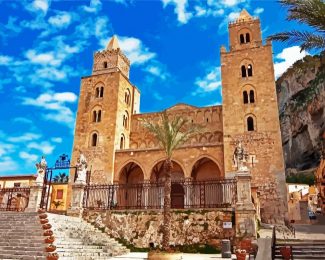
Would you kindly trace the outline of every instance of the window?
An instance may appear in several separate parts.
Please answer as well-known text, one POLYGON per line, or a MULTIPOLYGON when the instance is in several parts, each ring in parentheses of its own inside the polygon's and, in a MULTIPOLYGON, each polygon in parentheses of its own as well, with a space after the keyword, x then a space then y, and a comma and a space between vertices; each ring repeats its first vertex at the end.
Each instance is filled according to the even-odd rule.
POLYGON ((253 73, 252 72, 252 66, 250 63, 247 68, 249 69, 247 69, 248 75, 248 77, 251 77, 253 73))
POLYGON ((243 94, 243 98, 244 104, 247 104, 248 102, 248 96, 247 91, 244 91, 243 94))
POLYGON ((56 195, 56 199, 63 199, 63 189, 58 189, 56 195))
POLYGON ((17 188, 21 186, 21 183, 14 183, 14 187, 17 188))
POLYGON ((250 90, 249 95, 250 103, 255 103, 254 91, 252 90, 250 90))
POLYGON ((127 91, 125 93, 125 103, 129 105, 130 105, 130 92, 128 88, 127 91))
POLYGON ((104 68, 107 68, 107 62, 104 62, 103 65, 104 68))
POLYGON ((91 144, 93 147, 97 146, 97 141, 98 137, 96 133, 95 132, 92 136, 91 144))
POLYGON ((97 87, 95 92, 95 96, 97 99, 100 95, 100 92, 99 87, 97 87))
POLYGON ((97 122, 101 122, 101 110, 99 110, 97 114, 97 122))
POLYGON ((248 33, 246 33, 246 43, 249 43, 250 41, 250 34, 248 33))
POLYGON ((242 78, 245 78, 246 76, 246 68, 243 64, 241 67, 242 78))
POLYGON ((125 113, 123 116, 123 122, 122 123, 125 128, 128 128, 128 114, 126 110, 125 113))
POLYGON ((97 111, 93 111, 93 118, 92 122, 96 122, 97 118, 97 111))
POLYGON ((125 138, 123 134, 122 135, 120 139, 120 149, 124 149, 125 138))
POLYGON ((92 116, 92 122, 101 122, 101 110, 95 111, 97 110, 93 111, 92 116))
POLYGON ((245 42, 244 35, 242 34, 240 34, 240 44, 244 44, 245 42))
POLYGON ((250 115, 247 119, 247 131, 254 131, 254 120, 250 115))
POLYGON ((99 97, 103 97, 104 89, 104 87, 101 87, 100 89, 100 93, 99 97))

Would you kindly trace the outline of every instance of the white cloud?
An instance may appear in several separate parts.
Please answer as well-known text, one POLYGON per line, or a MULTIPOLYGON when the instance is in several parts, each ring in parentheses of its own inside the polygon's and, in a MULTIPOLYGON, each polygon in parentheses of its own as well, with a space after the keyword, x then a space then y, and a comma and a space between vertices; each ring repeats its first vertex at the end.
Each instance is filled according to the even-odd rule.
POLYGON ((35 50, 28 50, 26 53, 26 57, 28 58, 30 62, 38 64, 49 64, 55 66, 60 65, 61 61, 54 58, 54 56, 52 52, 47 53, 43 53, 37 54, 35 50))
POLYGON ((32 154, 31 154, 23 151, 19 153, 19 157, 24 160, 28 162, 29 163, 33 163, 37 161, 38 157, 38 155, 32 154))
POLYGON ((3 156, 5 157, 0 157, 0 173, 2 173, 6 174, 15 170, 18 169, 18 166, 16 162, 12 160, 12 158, 8 156, 3 156))
POLYGON ((119 44, 121 48, 124 53, 130 60, 133 65, 138 65, 143 64, 152 59, 156 56, 156 53, 150 52, 148 48, 144 46, 140 39, 139 39, 132 37, 124 37, 120 36, 118 37, 119 41, 119 44))
POLYGON ((13 60, 12 57, 3 55, 0 55, 0 65, 8 65, 8 63, 9 63, 13 60))
POLYGON ((67 125, 68 127, 73 128, 74 126, 74 122, 75 116, 71 109, 65 103, 73 103, 77 101, 77 97, 74 93, 70 92, 65 92, 61 93, 46 93, 42 94, 35 99, 31 98, 23 98, 23 105, 29 105, 39 107, 52 112, 44 113, 43 118, 47 120, 54 121, 58 123, 67 125))
POLYGON ((238 12, 234 11, 232 12, 230 12, 223 20, 219 25, 219 33, 226 33, 226 26, 227 26, 229 22, 233 21, 239 17, 240 13, 238 10, 238 12))
POLYGON ((254 10, 254 15, 258 15, 264 12, 264 8, 261 8, 259 7, 254 10))
POLYGON ((186 9, 188 5, 188 0, 162 0, 163 4, 164 8, 165 7, 170 4, 175 6, 174 12, 177 14, 177 18, 180 23, 183 24, 187 23, 191 18, 193 16, 192 13, 186 11, 186 9))
POLYGON ((15 151, 15 146, 12 144, 0 142, 0 158, 7 154, 15 151))
POLYGON ((91 0, 89 6, 83 6, 83 9, 87 12, 91 13, 95 13, 101 10, 102 6, 102 4, 100 0, 91 0))
POLYGON ((61 137, 55 137, 51 138, 51 141, 57 143, 62 143, 62 141, 63 141, 61 137))
POLYGON ((42 152, 43 154, 47 155, 52 153, 55 148, 55 146, 50 143, 46 141, 44 141, 39 143, 33 142, 29 143, 26 148, 38 150, 42 152))
POLYGON ((198 87, 198 89, 191 94, 194 95, 194 96, 200 93, 210 92, 219 89, 221 89, 221 68, 219 67, 214 67, 209 70, 205 77, 196 79, 195 83, 198 87))
POLYGON ((66 27, 71 23, 72 19, 71 15, 67 12, 60 11, 57 15, 53 16, 51 16, 48 20, 48 22, 52 25, 56 27, 62 28, 66 27))
POLYGON ((42 11, 43 14, 46 14, 49 8, 50 3, 49 2, 48 0, 34 0, 32 3, 26 6, 26 9, 30 11, 35 12, 42 11))
POLYGON ((10 137, 8 139, 8 141, 16 143, 24 142, 29 141, 36 140, 40 138, 41 136, 41 135, 33 133, 26 133, 20 136, 12 137, 10 137))
POLYGON ((309 53, 305 51, 300 52, 300 47, 298 46, 291 46, 293 47, 284 48, 281 53, 277 54, 275 57, 276 60, 282 60, 280 61, 276 61, 274 65, 275 78, 277 78, 281 76, 289 67, 293 65, 296 61, 301 59, 307 55, 309 55, 309 53))

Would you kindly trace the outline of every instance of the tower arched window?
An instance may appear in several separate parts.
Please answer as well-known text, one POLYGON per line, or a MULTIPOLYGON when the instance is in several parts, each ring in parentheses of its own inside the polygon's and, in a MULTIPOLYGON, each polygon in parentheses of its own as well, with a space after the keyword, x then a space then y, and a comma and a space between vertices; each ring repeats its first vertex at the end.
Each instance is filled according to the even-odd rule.
POLYGON ((248 118, 247 116, 247 131, 254 131, 255 130, 254 127, 254 121, 253 117, 249 116, 248 118))
POLYGON ((241 68, 242 78, 245 78, 246 76, 246 69, 245 65, 242 65, 241 68))
POLYGON ((124 149, 125 143, 125 138, 123 134, 122 133, 120 140, 120 149, 124 149))
POLYGON ((131 105, 130 104, 131 97, 130 92, 128 88, 125 93, 125 102, 127 105, 131 105))
POLYGON ((250 90, 249 95, 249 99, 250 103, 255 103, 255 99, 254 90, 250 90))
POLYGON ((100 109, 97 113, 97 122, 101 122, 101 111, 100 109))
POLYGON ((242 34, 240 34, 240 44, 244 44, 245 42, 244 35, 242 34))
POLYGON ((97 118, 97 111, 93 111, 92 120, 92 122, 96 122, 97 118))
POLYGON ((95 96, 97 99, 100 95, 100 90, 98 86, 95 91, 95 96))
POLYGON ((244 91, 243 94, 243 100, 244 104, 247 104, 248 102, 248 95, 247 91, 244 91))
POLYGON ((106 68, 107 68, 107 62, 106 61, 103 63, 103 67, 106 68))
POLYGON ((93 133, 91 139, 91 144, 93 147, 97 146, 98 142, 98 137, 97 133, 93 133))
POLYGON ((246 33, 246 43, 249 43, 250 41, 250 34, 248 33, 246 33))
POLYGON ((103 97, 104 89, 104 87, 100 87, 100 93, 99 97, 103 97))
POLYGON ((250 63, 247 68, 247 72, 248 76, 249 77, 253 76, 253 71, 252 66, 250 63))

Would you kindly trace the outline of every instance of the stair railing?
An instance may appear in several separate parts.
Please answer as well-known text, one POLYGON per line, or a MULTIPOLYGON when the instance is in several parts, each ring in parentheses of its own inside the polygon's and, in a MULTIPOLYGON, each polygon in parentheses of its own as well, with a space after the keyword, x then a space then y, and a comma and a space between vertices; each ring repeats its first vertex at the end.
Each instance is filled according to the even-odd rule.
POLYGON ((272 248, 271 248, 272 250, 272 260, 276 259, 275 258, 276 241, 276 228, 277 227, 273 226, 272 233, 272 246, 271 244, 272 248))

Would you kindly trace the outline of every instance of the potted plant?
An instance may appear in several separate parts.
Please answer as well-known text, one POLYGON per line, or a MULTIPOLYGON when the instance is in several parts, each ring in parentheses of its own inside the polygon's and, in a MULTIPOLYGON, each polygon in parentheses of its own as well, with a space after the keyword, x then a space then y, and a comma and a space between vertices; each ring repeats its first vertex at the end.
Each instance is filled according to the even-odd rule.
POLYGON ((55 241, 55 237, 54 236, 50 236, 45 238, 45 243, 50 244, 54 242, 55 241))
POLYGON ((246 250, 241 249, 237 249, 235 253, 236 255, 237 260, 246 260, 246 254, 247 256, 246 251, 246 250))
POLYGON ((55 207, 56 211, 58 208, 59 207, 64 205, 64 202, 62 201, 56 200, 58 201, 53 201, 52 203, 55 207))
POLYGON ((47 256, 47 260, 55 260, 59 259, 59 255, 56 253, 49 253, 47 256))
POLYGON ((40 223, 43 224, 45 224, 49 222, 49 220, 47 219, 40 219, 40 223))
POLYGON ((47 211, 44 209, 40 209, 42 208, 38 209, 38 213, 41 214, 41 213, 45 213, 47 211))
POLYGON ((46 252, 52 252, 56 250, 56 246, 55 246, 52 244, 48 245, 46 248, 46 252))
POLYGON ((290 260, 291 258, 292 251, 290 246, 282 246, 284 247, 280 247, 280 252, 284 259, 285 260, 290 260))
POLYGON ((53 231, 49 229, 47 230, 45 230, 44 234, 43 232, 43 236, 52 236, 53 235, 53 231))
POLYGON ((51 224, 47 223, 45 224, 42 225, 42 226, 44 230, 49 229, 51 229, 52 225, 51 227, 51 224))
POLYGON ((45 213, 41 213, 39 216, 40 219, 46 219, 47 218, 47 214, 45 213))

